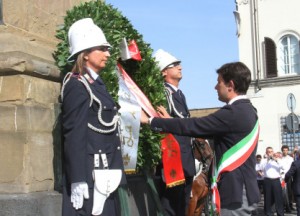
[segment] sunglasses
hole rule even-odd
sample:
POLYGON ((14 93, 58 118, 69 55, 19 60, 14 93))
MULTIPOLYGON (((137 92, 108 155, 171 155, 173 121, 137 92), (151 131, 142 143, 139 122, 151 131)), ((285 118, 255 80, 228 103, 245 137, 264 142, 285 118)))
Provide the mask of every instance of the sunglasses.
POLYGON ((173 63, 167 66, 166 68, 172 68, 177 66, 180 65, 180 62, 177 62, 173 63))
POLYGON ((92 48, 92 50, 96 50, 104 52, 108 52, 106 51, 110 52, 111 51, 111 47, 107 46, 100 46, 98 47, 92 48))

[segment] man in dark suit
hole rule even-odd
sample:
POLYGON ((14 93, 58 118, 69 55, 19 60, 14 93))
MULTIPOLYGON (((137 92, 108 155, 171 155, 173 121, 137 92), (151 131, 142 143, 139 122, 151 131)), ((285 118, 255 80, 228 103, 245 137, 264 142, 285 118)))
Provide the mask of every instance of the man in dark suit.
MULTIPOLYGON (((185 178, 185 184, 178 185, 170 188, 166 188, 165 182, 161 181, 161 188, 162 192, 161 197, 161 202, 164 209, 166 215, 184 216, 188 206, 190 198, 192 184, 195 173, 195 165, 194 158, 192 150, 191 141, 191 137, 174 135, 180 146, 181 160, 185 178)), ((182 72, 181 61, 176 58, 167 52, 161 49, 160 49, 155 52, 154 56, 162 73, 165 83, 164 82, 165 88, 166 96, 168 103, 168 113, 171 117, 176 118, 189 118, 190 116, 185 97, 181 90, 179 88, 179 83, 182 78, 182 72)))
MULTIPOLYGON (((297 216, 300 216, 300 160, 297 160, 293 162, 289 170, 286 174, 285 177, 285 181, 288 182, 292 177, 292 185, 294 196, 296 202, 297 212, 297 216)), ((300 151, 297 152, 299 158, 300 152, 300 151)))
MULTIPOLYGON (((247 149, 247 154, 243 153, 239 154, 239 158, 235 158, 232 162, 237 162, 237 166, 230 171, 221 173, 218 183, 218 188, 220 193, 221 207, 221 215, 250 215, 255 208, 260 199, 260 193, 257 185, 255 168, 256 160, 255 156, 256 154, 258 117, 255 109, 252 105, 249 99, 247 99, 246 94, 251 81, 251 73, 245 64, 238 62, 232 62, 224 65, 217 70, 218 76, 218 81, 215 87, 218 94, 219 100, 227 104, 216 112, 205 117, 197 118, 186 118, 182 119, 176 118, 166 118, 164 109, 161 107, 157 108, 161 113, 161 118, 148 118, 146 114, 142 113, 141 123, 150 123, 152 129, 161 132, 166 132, 184 136, 188 136, 209 138, 213 138, 215 147, 216 161, 218 165, 223 154, 233 147, 240 147, 240 140, 244 146, 245 137, 251 137, 251 148, 247 149), (256 137, 252 140, 252 131, 256 131, 256 137), (244 162, 238 163, 240 161, 244 162)), ((248 146, 249 142, 245 142, 248 146)))

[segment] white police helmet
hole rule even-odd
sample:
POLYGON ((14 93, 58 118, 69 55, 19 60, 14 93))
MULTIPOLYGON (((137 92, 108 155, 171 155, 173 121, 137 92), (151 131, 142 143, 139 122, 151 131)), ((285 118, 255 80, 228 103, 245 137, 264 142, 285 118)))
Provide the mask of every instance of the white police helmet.
POLYGON ((176 58, 169 53, 161 49, 157 50, 154 54, 154 57, 156 61, 158 64, 159 68, 161 71, 167 67, 169 65, 173 63, 180 62, 178 63, 182 62, 176 58))
POLYGON ((94 24, 93 20, 90 18, 84 18, 73 23, 68 32, 69 45, 69 49, 70 55, 68 58, 68 61, 72 61, 75 56, 80 52, 87 49, 98 46, 111 46, 107 41, 105 36, 103 32, 98 26, 94 24))

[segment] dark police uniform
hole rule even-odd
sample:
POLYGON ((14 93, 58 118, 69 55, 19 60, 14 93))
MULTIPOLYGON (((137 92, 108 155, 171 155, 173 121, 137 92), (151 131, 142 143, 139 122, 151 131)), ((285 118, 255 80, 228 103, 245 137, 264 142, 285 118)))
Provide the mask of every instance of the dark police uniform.
MULTIPOLYGON (((162 183, 163 187, 162 189, 161 202, 166 214, 168 215, 185 216, 185 210, 187 209, 190 198, 191 189, 195 172, 195 163, 191 145, 191 137, 185 136, 174 135, 179 144, 180 148, 181 157, 182 165, 185 177, 185 184, 184 184, 169 188, 166 188, 165 183, 162 183)), ((189 118, 190 114, 187 106, 185 97, 181 91, 179 90, 176 91, 172 86, 167 83, 165 83, 169 104, 169 113, 172 117, 177 118, 189 118), (172 99, 173 105, 171 105, 170 100, 172 99), (175 112, 174 107, 176 110, 175 112)))
MULTIPOLYGON (((109 133, 100 133, 93 130, 88 127, 88 123, 103 130, 111 129, 113 127, 105 127, 99 123, 98 116, 99 105, 94 101, 90 107, 91 98, 84 84, 78 80, 78 76, 73 75, 65 86, 63 92, 62 114, 64 143, 64 167, 65 173, 64 177, 63 198, 63 216, 91 215, 93 203, 93 188, 94 184, 92 174, 94 167, 94 154, 103 153, 107 154, 108 165, 109 169, 123 169, 121 183, 125 185, 126 181, 121 152, 120 141, 117 128, 109 133), (76 210, 74 209, 70 200, 71 191, 71 183, 86 182, 89 188, 89 199, 85 199, 82 209, 76 210)), ((107 91, 105 86, 100 77, 95 80, 90 75, 88 84, 93 93, 102 103, 102 110, 101 117, 106 122, 111 122, 118 111, 117 107, 111 96, 107 91)), ((116 198, 114 191, 109 197, 105 203, 102 215, 118 215, 117 208, 115 208, 116 198)))
POLYGON ((300 216, 300 160, 298 160, 293 162, 289 170, 286 174, 285 176, 285 180, 286 182, 290 179, 292 178, 292 187, 295 201, 296 201, 297 212, 297 216, 300 216))
MULTIPOLYGON (((162 131, 176 134, 184 136, 211 138, 214 140, 216 159, 218 163, 222 155, 229 149, 236 144, 252 131, 258 119, 255 108, 252 105, 248 99, 238 99, 230 105, 226 105, 214 113, 202 118, 176 119, 177 118, 169 119, 154 118, 151 122, 151 128, 156 131, 162 131)), ((256 148, 245 162, 245 163, 233 171, 222 174, 218 183, 218 188, 220 193, 221 203, 221 208, 226 208, 237 204, 242 205, 243 187, 246 189, 247 200, 249 205, 259 202, 260 196, 257 184, 255 167, 256 161, 256 148)))

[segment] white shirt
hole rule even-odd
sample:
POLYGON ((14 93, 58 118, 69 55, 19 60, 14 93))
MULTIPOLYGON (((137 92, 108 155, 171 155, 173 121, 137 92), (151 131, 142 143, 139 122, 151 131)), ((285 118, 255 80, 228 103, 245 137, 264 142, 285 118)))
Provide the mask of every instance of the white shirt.
POLYGON ((249 98, 245 95, 239 95, 235 97, 228 102, 228 105, 230 105, 236 101, 242 99, 247 99, 249 98))
MULTIPOLYGON (((261 165, 261 161, 260 163, 256 163, 256 167, 255 168, 258 173, 258 171, 262 171, 261 165)), ((263 176, 261 176, 257 173, 257 180, 263 180, 263 176)))
POLYGON ((283 168, 282 163, 280 159, 277 159, 277 162, 274 160, 263 159, 261 163, 261 169, 263 170, 264 176, 265 178, 269 178, 274 179, 279 178, 281 177, 280 172, 281 169, 283 168))
POLYGON ((291 165, 293 162, 294 161, 292 157, 288 155, 284 156, 283 156, 281 160, 283 168, 282 169, 283 175, 282 177, 284 178, 286 173, 287 173, 291 166, 291 165))
POLYGON ((90 73, 90 74, 93 78, 95 81, 97 79, 99 75, 90 68, 88 66, 87 68, 90 73))
POLYGON ((172 87, 175 91, 176 92, 177 92, 179 88, 178 88, 175 86, 167 82, 166 83, 172 87))

